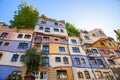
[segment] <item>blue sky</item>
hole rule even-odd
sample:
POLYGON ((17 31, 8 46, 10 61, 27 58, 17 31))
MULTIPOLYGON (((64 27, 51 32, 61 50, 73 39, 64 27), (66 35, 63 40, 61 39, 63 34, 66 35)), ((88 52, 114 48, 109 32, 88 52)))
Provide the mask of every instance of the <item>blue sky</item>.
POLYGON ((39 9, 40 14, 44 14, 49 17, 52 18, 54 18, 58 20, 64 20, 69 22, 75 25, 77 28, 82 29, 91 30, 95 28, 102 28, 103 30, 107 35, 107 36, 111 36, 111 37, 115 38, 115 33, 112 31, 115 29, 120 29, 120 0, 0 0, 0 21, 9 24, 9 20, 13 19, 14 11, 18 9, 18 5, 22 2, 20 1, 24 1, 28 2, 28 4, 33 6, 39 9))

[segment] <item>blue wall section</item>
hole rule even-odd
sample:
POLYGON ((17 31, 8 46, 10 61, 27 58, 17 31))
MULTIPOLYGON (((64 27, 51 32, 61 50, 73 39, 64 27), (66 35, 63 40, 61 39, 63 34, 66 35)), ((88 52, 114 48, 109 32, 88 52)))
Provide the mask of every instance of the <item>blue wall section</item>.
MULTIPOLYGON (((90 64, 90 65, 92 69, 93 68, 108 68, 108 66, 103 57, 93 57, 95 58, 91 58, 95 60, 96 64, 90 64), (98 63, 97 59, 101 59, 104 66, 105 67, 100 67, 99 63, 98 63)), ((91 61, 90 62, 90 57, 87 57, 89 62, 90 63, 91 61)))
POLYGON ((81 67, 86 68, 90 68, 90 66, 88 60, 86 56, 79 56, 81 55, 77 56, 72 55, 71 58, 72 56, 72 63, 74 67, 79 67, 83 68, 81 67), (76 64, 75 58, 79 58, 80 62, 80 64, 76 64), (86 63, 87 64, 83 64, 81 60, 83 58, 84 58, 86 63))
POLYGON ((7 76, 12 73, 12 71, 16 70, 16 67, 10 66, 1 66, 0 64, 0 80, 6 80, 7 76))

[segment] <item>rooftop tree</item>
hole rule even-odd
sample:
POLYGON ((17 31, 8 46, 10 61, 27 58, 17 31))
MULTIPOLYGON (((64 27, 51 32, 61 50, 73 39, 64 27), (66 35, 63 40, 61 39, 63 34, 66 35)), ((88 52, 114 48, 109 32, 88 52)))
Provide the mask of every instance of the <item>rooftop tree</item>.
POLYGON ((72 24, 68 22, 66 24, 66 28, 69 36, 79 36, 80 31, 72 24))
POLYGON ((30 5, 29 7, 27 4, 27 2, 23 2, 18 6, 18 10, 14 12, 14 16, 13 20, 10 20, 11 25, 12 27, 21 28, 34 28, 35 25, 38 19, 39 15, 39 13, 37 9, 30 5))

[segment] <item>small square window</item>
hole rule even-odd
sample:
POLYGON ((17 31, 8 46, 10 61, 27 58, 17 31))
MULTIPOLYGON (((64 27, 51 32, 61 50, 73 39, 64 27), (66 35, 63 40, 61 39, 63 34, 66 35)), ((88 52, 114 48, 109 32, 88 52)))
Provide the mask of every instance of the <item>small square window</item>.
POLYGON ((58 23, 55 22, 54 25, 57 26, 58 26, 58 23))
POLYGON ((71 41, 73 44, 77 44, 76 40, 75 39, 71 39, 71 41))
POLYGON ((81 58, 81 60, 82 64, 86 64, 86 62, 84 58, 81 58))
POLYGON ((59 29, 54 29, 54 32, 59 32, 59 29))
POLYGON ((73 52, 76 53, 80 53, 80 51, 78 47, 72 47, 73 52))
POLYGON ((48 41, 49 39, 49 37, 43 37, 43 40, 48 41))
POLYGON ((55 41, 58 41, 58 39, 55 39, 55 41))
POLYGON ((79 58, 75 58, 75 62, 78 66, 80 63, 80 62, 79 58))
POLYGON ((109 64, 112 65, 116 65, 114 61, 109 59, 108 60, 109 64))
POLYGON ((103 78, 102 73, 99 71, 95 71, 96 77, 99 79, 103 78))
POLYGON ((57 70, 57 79, 59 79, 62 80, 60 79, 66 80, 67 78, 67 71, 65 70, 57 70))
POLYGON ((65 52, 65 48, 63 47, 59 47, 59 52, 65 52))
POLYGON ((87 36, 85 36, 83 37, 87 40, 89 40, 91 39, 87 36))
POLYGON ((91 79, 90 75, 88 71, 84 71, 86 79, 91 79))
POLYGON ((8 35, 8 33, 2 33, 2 35, 0 37, 2 38, 6 38, 8 35))
POLYGON ((96 49, 92 49, 92 51, 94 54, 98 54, 98 51, 96 49))
POLYGON ((19 55, 15 55, 17 54, 13 55, 12 59, 11 60, 11 61, 16 62, 17 62, 19 55))
POLYGON ((49 66, 49 57, 43 57, 42 60, 44 66, 47 67, 49 66))
POLYGON ((69 64, 68 58, 67 57, 63 57, 63 60, 64 64, 69 64))
POLYGON ((0 46, 1 46, 3 42, 0 42, 0 46))
POLYGON ((77 74, 79 79, 84 78, 83 75, 83 73, 82 72, 78 72, 77 74))
POLYGON ((106 52, 104 50, 100 50, 100 53, 103 54, 106 52))
POLYGON ((100 42, 101 46, 105 46, 106 45, 102 42, 100 42))
POLYGON ((97 64, 94 58, 90 58, 90 64, 92 65, 96 65, 97 64))
POLYGON ((63 29, 59 30, 63 33, 64 32, 63 29))
POLYGON ((9 44, 9 42, 7 42, 3 44, 5 45, 3 46, 8 46, 9 44))
POLYGON ((23 34, 18 34, 17 38, 22 38, 23 36, 23 34))
POLYGON ((45 32, 50 32, 50 28, 45 28, 45 32))
POLYGON ((30 39, 31 37, 31 35, 25 35, 24 39, 25 38, 26 39, 30 39))
POLYGON ((28 43, 19 43, 18 48, 21 49, 27 49, 28 47, 28 43))
POLYGON ((43 30, 43 27, 39 27, 39 30, 43 30))
POLYGON ((57 62, 61 62, 61 58, 59 57, 55 57, 55 61, 57 62))

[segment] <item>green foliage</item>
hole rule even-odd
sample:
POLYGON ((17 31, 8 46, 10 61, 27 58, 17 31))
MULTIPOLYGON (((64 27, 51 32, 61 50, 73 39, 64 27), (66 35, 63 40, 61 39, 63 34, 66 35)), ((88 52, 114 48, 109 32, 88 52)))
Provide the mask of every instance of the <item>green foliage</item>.
POLYGON ((24 56, 21 57, 21 61, 27 65, 27 69, 26 73, 29 73, 34 71, 38 71, 40 61, 41 57, 40 53, 37 52, 36 49, 32 48, 28 50, 27 50, 24 56))
POLYGON ((114 40, 114 38, 110 37, 108 37, 109 42, 110 41, 114 40))
POLYGON ((43 14, 39 17, 43 18, 47 18, 47 16, 43 14))
POLYGON ((12 27, 21 28, 34 28, 36 23, 38 19, 39 13, 37 9, 35 8, 32 7, 34 6, 28 6, 26 2, 22 2, 18 7, 18 11, 15 11, 14 16, 14 20, 11 20, 10 22, 12 27))
POLYGON ((10 74, 7 79, 8 80, 14 80, 12 79, 16 78, 16 80, 23 80, 21 75, 15 74, 10 74))
POLYGON ((80 32, 74 25, 67 22, 66 24, 66 28, 69 36, 79 36, 80 32))
POLYGON ((120 29, 117 29, 117 33, 119 34, 116 34, 116 37, 119 42, 120 42, 120 29))

